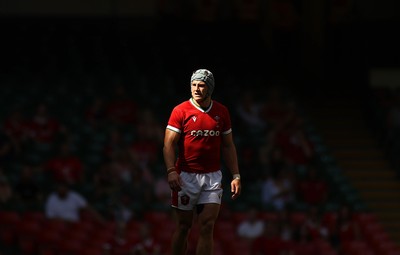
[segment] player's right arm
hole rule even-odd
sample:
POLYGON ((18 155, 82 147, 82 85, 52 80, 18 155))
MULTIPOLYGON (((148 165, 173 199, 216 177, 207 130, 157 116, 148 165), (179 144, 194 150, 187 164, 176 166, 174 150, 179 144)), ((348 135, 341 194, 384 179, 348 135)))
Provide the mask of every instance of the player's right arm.
POLYGON ((180 138, 180 133, 171 130, 167 128, 165 132, 163 151, 163 153, 165 165, 167 169, 167 176, 170 187, 173 191, 179 191, 181 188, 182 183, 179 175, 175 168, 176 154, 176 153, 178 142, 180 138))

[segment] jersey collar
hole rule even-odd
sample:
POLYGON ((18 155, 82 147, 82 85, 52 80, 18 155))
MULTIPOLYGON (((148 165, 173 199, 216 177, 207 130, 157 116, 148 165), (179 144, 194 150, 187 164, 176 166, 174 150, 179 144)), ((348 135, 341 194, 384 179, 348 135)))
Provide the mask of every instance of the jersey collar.
POLYGON ((206 112, 206 113, 210 111, 213 105, 213 100, 211 100, 210 106, 205 110, 197 105, 194 101, 193 98, 189 98, 191 99, 189 100, 192 105, 200 111, 202 112, 206 112))

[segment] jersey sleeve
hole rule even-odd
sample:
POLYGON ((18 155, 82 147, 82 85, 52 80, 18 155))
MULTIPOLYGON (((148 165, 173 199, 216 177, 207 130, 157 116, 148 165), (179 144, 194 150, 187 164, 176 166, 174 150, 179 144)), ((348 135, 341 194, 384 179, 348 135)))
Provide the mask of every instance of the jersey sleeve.
POLYGON ((173 131, 178 133, 182 133, 183 125, 183 111, 175 107, 171 113, 169 120, 168 119, 167 129, 169 129, 173 131))

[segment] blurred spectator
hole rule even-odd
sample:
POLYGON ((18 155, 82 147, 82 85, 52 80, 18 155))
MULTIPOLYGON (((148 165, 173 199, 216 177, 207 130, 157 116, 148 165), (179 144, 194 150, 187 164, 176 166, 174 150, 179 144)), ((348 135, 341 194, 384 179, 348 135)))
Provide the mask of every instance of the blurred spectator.
POLYGON ((164 135, 160 126, 155 122, 151 121, 151 123, 147 122, 142 123, 138 125, 137 132, 137 138, 133 142, 130 147, 130 151, 132 156, 139 165, 144 172, 144 177, 149 178, 148 181, 152 181, 151 167, 160 162, 161 154, 160 147, 162 147, 162 142, 164 135), (149 124, 149 127, 146 126, 146 123, 149 124))
POLYGON ((144 211, 150 208, 155 202, 153 191, 154 184, 149 182, 144 179, 142 171, 140 169, 136 169, 132 171, 131 180, 127 183, 123 183, 121 189, 122 189, 122 193, 128 195, 136 215, 139 217, 141 217, 144 211))
POLYGON ((288 176, 289 170, 284 167, 281 167, 265 178, 262 184, 261 193, 262 200, 263 204, 267 207, 272 206, 272 208, 279 211, 283 210, 293 202, 294 198, 293 184, 291 179, 288 176))
POLYGON ((104 150, 105 157, 110 161, 115 160, 118 154, 127 149, 127 143, 124 139, 123 135, 121 131, 117 129, 114 129, 110 130, 108 135, 108 139, 105 145, 104 150))
POLYGON ((107 118, 106 111, 105 102, 103 98, 98 96, 98 97, 94 98, 92 102, 88 105, 84 112, 85 121, 94 129, 103 127, 106 122, 107 118))
POLYGON ((286 207, 285 209, 278 212, 278 221, 280 232, 281 239, 286 243, 290 244, 293 240, 294 236, 294 234, 297 230, 298 226, 294 224, 291 218, 291 215, 292 211, 290 208, 286 207))
POLYGON ((22 110, 19 108, 14 108, 5 119, 4 121, 3 128, 4 132, 8 135, 17 150, 19 151, 23 148, 21 148, 26 141, 27 141, 28 135, 28 125, 27 120, 23 114, 22 110))
POLYGON ((261 146, 259 147, 258 152, 258 156, 261 167, 265 173, 270 174, 272 174, 272 172, 277 171, 281 168, 286 164, 281 148, 273 144, 273 139, 274 133, 275 132, 271 131, 265 135, 265 139, 261 146))
POLYGON ((328 240, 329 238, 329 230, 322 222, 322 215, 320 211, 317 206, 310 206, 308 209, 306 219, 302 227, 306 228, 306 230, 310 235, 312 239, 312 240, 316 240, 321 239, 328 240))
POLYGON ((352 21, 355 17, 355 1, 353 0, 331 0, 329 6, 330 11, 329 16, 329 22, 334 25, 342 25, 347 24, 352 21))
POLYGON ((316 167, 312 165, 310 165, 307 170, 307 174, 305 178, 298 181, 298 193, 300 198, 305 202, 310 205, 314 205, 316 206, 321 205, 327 201, 328 197, 328 183, 320 175, 316 167))
POLYGON ((363 239, 362 238, 360 227, 356 221, 354 220, 352 211, 350 207, 344 204, 342 204, 338 210, 337 215, 335 227, 332 232, 330 236, 331 236, 332 243, 334 247, 340 248, 344 243, 359 240, 363 239))
POLYGON ((260 174, 259 170, 260 166, 258 155, 258 147, 252 142, 245 142, 247 143, 242 143, 238 148, 237 150, 240 155, 240 159, 239 166, 241 168, 246 169, 246 181, 252 182, 255 181, 255 182, 259 181, 260 174))
POLYGON ((48 106, 44 103, 39 103, 36 107, 34 112, 32 116, 28 120, 28 124, 27 131, 30 138, 34 141, 40 143, 47 143, 47 144, 55 142, 56 138, 63 133, 67 132, 64 126, 54 117, 49 114, 48 110, 48 106))
POLYGON ((154 195, 157 203, 165 209, 170 208, 171 202, 171 191, 168 181, 167 183, 167 178, 164 177, 166 176, 161 176, 155 180, 154 189, 154 195))
POLYGON ((54 191, 51 192, 46 199, 45 204, 45 214, 47 218, 52 219, 59 219, 64 220, 68 222, 76 222, 80 220, 80 216, 83 210, 84 210, 91 214, 92 217, 99 222, 104 222, 103 217, 89 205, 85 197, 75 191, 70 189, 70 185, 65 182, 57 182, 54 191))
POLYGON ((120 182, 117 175, 113 172, 109 163, 105 163, 101 165, 100 165, 99 169, 94 173, 93 178, 93 184, 94 188, 93 195, 93 199, 97 201, 105 201, 109 199, 115 195, 117 192, 118 194, 120 182))
POLYGON ((255 208, 250 208, 246 213, 246 217, 242 221, 238 223, 237 229, 237 233, 240 238, 251 243, 253 240, 259 237, 263 234, 264 230, 264 222, 261 217, 260 218, 259 211, 255 208))
POLYGON ((276 86, 273 86, 269 88, 268 87, 267 96, 263 105, 263 109, 261 111, 261 115, 264 120, 271 129, 277 126, 282 124, 286 117, 288 113, 287 102, 284 96, 282 89, 276 86))
POLYGON ((254 135, 258 134, 266 129, 267 125, 264 119, 261 118, 260 113, 262 109, 262 106, 260 102, 256 101, 254 91, 249 89, 245 91, 244 95, 241 98, 238 105, 237 104, 236 112, 239 118, 239 124, 242 132, 246 133, 250 135, 254 135))
POLYGON ((13 197, 13 191, 8 179, 5 174, 4 174, 2 169, 0 169, 0 207, 2 208, 7 207, 7 203, 8 205, 11 201, 13 197))
POLYGON ((18 204, 19 202, 19 207, 28 210, 37 210, 43 201, 43 193, 39 184, 36 178, 40 174, 35 171, 34 167, 28 164, 24 164, 22 167, 22 170, 15 184, 14 189, 16 200, 18 204))
POLYGON ((271 7, 273 11, 274 15, 270 18, 272 18, 272 20, 274 28, 282 32, 282 34, 285 30, 286 32, 293 31, 296 27, 299 21, 300 21, 299 16, 295 7, 294 2, 293 0, 273 0, 271 3, 271 7))
POLYGON ((200 22, 203 23, 211 23, 215 21, 218 16, 217 17, 218 12, 219 2, 218 0, 198 0, 194 1, 194 8, 193 17, 194 21, 200 22))
POLYGON ((163 142, 164 136, 164 128, 159 122, 155 113, 152 109, 148 108, 143 108, 138 115, 138 122, 136 126, 137 130, 137 134, 139 138, 143 138, 146 140, 150 140, 151 142, 158 143, 160 146, 163 142))
POLYGON ((117 182, 128 183, 132 180, 132 173, 138 169, 140 170, 140 167, 133 156, 130 154, 128 150, 121 150, 116 153, 114 159, 110 162, 110 166, 113 176, 117 177, 117 182))
POLYGON ((279 227, 277 221, 266 221, 264 231, 260 237, 256 238, 252 244, 251 250, 251 255, 266 255, 264 254, 273 255, 286 255, 288 251, 288 247, 286 247, 283 241, 280 236, 279 227))
POLYGON ((130 251, 129 255, 160 255, 161 253, 162 248, 160 244, 154 239, 151 233, 151 229, 149 224, 144 223, 140 225, 139 234, 139 239, 138 243, 134 244, 130 251))
POLYGON ((21 151, 20 150, 20 144, 17 143, 8 135, 0 128, 0 167, 3 167, 8 165, 8 164, 13 162, 21 151))
POLYGON ((287 162, 291 165, 298 165, 307 166, 311 161, 314 155, 314 150, 313 146, 311 142, 306 135, 301 125, 298 121, 293 119, 289 121, 286 119, 282 126, 278 126, 273 141, 275 145, 281 148, 283 156, 287 162))
MULTIPOLYGON (((272 43, 272 52, 273 64, 277 71, 283 71, 294 63, 298 53, 299 49, 297 46, 299 43, 299 31, 301 18, 301 14, 295 0, 273 0, 269 2, 269 11, 268 15, 269 21, 272 27, 271 35, 272 43)), ((293 71, 291 68, 287 71, 293 71)))
POLYGON ((124 223, 126 224, 127 223, 136 216, 134 211, 131 206, 133 201, 131 201, 131 197, 127 194, 117 194, 119 195, 114 198, 114 203, 110 205, 112 207, 113 215, 113 219, 118 222, 124 223))
POLYGON ((246 24, 247 23, 253 23, 255 24, 260 20, 261 16, 261 9, 262 11, 261 5, 261 1, 259 0, 237 0, 233 1, 235 5, 235 9, 236 19, 246 24))
POLYGON ((137 114, 138 108, 136 104, 128 95, 125 86, 121 85, 118 85, 112 88, 115 88, 111 98, 106 104, 106 114, 108 119, 113 124, 117 126, 123 126, 131 124, 135 124, 137 120, 137 114))
POLYGON ((138 241, 136 237, 134 240, 130 240, 128 230, 125 223, 121 222, 116 222, 116 228, 115 233, 112 239, 104 245, 104 253, 108 255, 128 255, 131 249, 133 244, 138 241))
POLYGON ((296 255, 320 255, 318 248, 316 244, 312 239, 311 235, 306 227, 301 227, 297 229, 297 230, 294 234, 294 242, 292 242, 291 252, 296 255))
POLYGON ((61 181, 66 182, 70 184, 78 184, 83 180, 84 176, 84 165, 79 157, 71 153, 71 148, 69 143, 65 142, 60 144, 58 148, 58 152, 55 156, 51 158, 43 165, 43 169, 45 173, 49 173, 55 181, 61 181))

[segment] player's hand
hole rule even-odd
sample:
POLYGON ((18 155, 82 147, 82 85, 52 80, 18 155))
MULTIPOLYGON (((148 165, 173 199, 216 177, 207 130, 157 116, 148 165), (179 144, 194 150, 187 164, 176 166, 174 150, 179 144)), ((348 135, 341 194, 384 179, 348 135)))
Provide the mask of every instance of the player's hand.
POLYGON ((233 181, 232 179, 231 186, 231 192, 233 193, 232 195, 232 199, 234 200, 240 195, 241 191, 241 183, 240 179, 234 179, 233 181))
POLYGON ((176 191, 177 192, 181 190, 182 185, 182 181, 180 175, 175 171, 174 171, 168 174, 168 182, 170 187, 172 191, 176 191))

